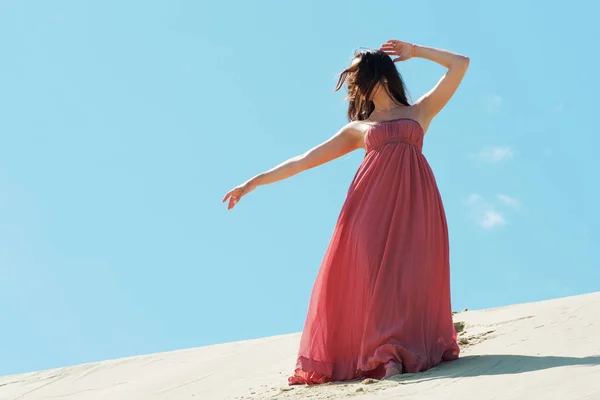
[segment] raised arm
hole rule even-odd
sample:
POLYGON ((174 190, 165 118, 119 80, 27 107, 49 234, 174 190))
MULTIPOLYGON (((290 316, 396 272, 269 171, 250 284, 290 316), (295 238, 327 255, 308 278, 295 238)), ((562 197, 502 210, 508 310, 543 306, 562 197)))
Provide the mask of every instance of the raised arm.
POLYGON ((416 45, 396 40, 391 40, 382 45, 381 49, 388 54, 398 56, 394 61, 403 61, 413 57, 417 57, 427 59, 435 62, 449 69, 435 86, 428 92, 416 101, 415 105, 418 109, 419 117, 427 126, 430 123, 434 116, 437 115, 450 99, 453 95, 460 84, 465 74, 470 62, 468 57, 448 51, 425 46, 416 45))
POLYGON ((233 208, 238 201, 245 195, 259 186, 273 183, 288 178, 301 172, 318 166, 340 157, 362 146, 361 146, 360 141, 362 137, 359 131, 355 128, 353 123, 349 123, 341 129, 329 139, 300 155, 291 158, 269 170, 255 176, 244 183, 229 191, 222 200, 222 203, 229 199, 228 209, 233 208))
POLYGON ((469 58, 461 55, 444 50, 421 46, 415 46, 415 57, 424 58, 435 62, 449 69, 432 89, 420 98, 415 103, 419 110, 419 114, 426 123, 430 122, 434 116, 438 114, 454 94, 461 82, 465 74, 470 62, 469 58))

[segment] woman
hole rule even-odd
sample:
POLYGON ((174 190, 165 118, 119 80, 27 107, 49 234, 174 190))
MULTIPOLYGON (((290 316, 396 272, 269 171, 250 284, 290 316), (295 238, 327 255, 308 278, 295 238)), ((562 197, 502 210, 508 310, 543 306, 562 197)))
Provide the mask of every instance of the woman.
POLYGON ((313 288, 295 371, 288 384, 313 384, 369 377, 383 379, 405 372, 424 371, 444 361, 458 359, 459 352, 452 317, 450 295, 448 230, 442 202, 434 176, 421 150, 424 136, 432 120, 454 94, 469 65, 469 58, 450 52, 391 39, 378 49, 357 51, 351 65, 341 73, 336 89, 348 84, 348 123, 328 140, 306 152, 254 177, 226 194, 222 202, 229 200, 228 209, 233 208, 241 198, 259 186, 279 181, 337 158, 360 147, 366 150, 365 156, 352 181, 313 288), (394 64, 415 57, 425 58, 446 67, 447 71, 435 87, 413 104, 409 104, 402 79, 394 64))

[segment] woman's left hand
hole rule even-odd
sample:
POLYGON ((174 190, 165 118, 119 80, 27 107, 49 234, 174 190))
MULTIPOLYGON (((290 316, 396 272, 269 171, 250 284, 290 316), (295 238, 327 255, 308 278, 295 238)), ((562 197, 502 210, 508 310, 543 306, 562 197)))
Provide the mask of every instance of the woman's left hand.
POLYGON ((415 45, 410 43, 397 40, 389 40, 381 46, 380 50, 384 52, 390 56, 395 56, 397 57, 391 60, 394 62, 404 61, 414 57, 415 45))

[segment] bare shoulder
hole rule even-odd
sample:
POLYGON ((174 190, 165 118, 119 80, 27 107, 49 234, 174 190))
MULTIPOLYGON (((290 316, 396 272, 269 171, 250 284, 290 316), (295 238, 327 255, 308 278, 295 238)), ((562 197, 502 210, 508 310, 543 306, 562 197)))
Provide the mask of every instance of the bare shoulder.
POLYGON ((345 125, 341 128, 339 133, 345 136, 354 143, 356 148, 364 148, 364 136, 369 126, 363 122, 359 121, 351 121, 345 125))

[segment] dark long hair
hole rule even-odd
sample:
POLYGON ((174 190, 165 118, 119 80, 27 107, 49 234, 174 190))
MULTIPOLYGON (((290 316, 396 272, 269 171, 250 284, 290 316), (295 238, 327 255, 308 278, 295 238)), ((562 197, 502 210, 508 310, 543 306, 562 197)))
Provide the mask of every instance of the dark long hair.
POLYGON ((371 100, 371 96, 377 84, 381 83, 391 97, 395 99, 398 104, 410 106, 407 91, 405 85, 401 76, 390 56, 381 50, 362 49, 354 51, 354 58, 360 60, 344 70, 340 74, 339 79, 334 91, 339 91, 346 82, 348 89, 348 94, 346 98, 349 102, 348 111, 348 119, 352 121, 368 119, 374 109, 374 105, 371 100))

